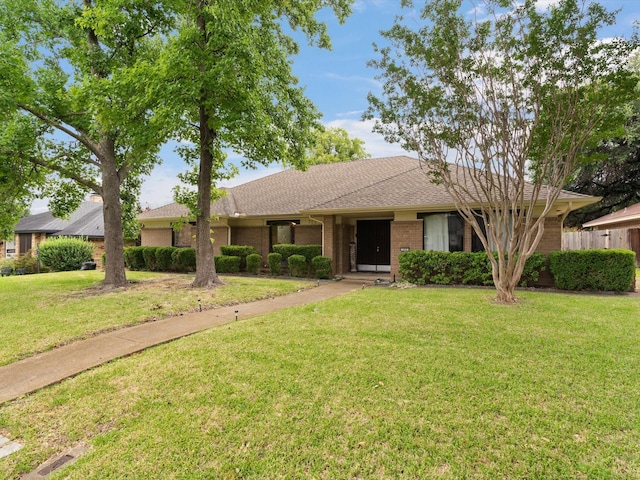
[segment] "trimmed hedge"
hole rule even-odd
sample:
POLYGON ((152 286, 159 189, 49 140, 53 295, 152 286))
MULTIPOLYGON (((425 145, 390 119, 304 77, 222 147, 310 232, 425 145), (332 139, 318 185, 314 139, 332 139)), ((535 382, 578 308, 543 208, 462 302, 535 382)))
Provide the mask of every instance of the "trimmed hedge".
POLYGON ((125 265, 128 269, 133 270, 145 270, 145 261, 143 253, 144 247, 137 246, 135 247, 128 247, 124 249, 124 257, 125 265))
POLYGON ((247 255, 246 260, 246 268, 247 272, 256 275, 260 272, 260 270, 262 263, 262 256, 256 253, 247 255))
POLYGON ((295 277, 303 277, 307 272, 307 262, 306 258, 302 255, 293 254, 289 256, 287 260, 289 271, 290 276, 295 277))
POLYGON ((316 278, 326 279, 331 277, 332 273, 332 261, 331 257, 321 256, 317 256, 312 259, 312 269, 315 274, 316 278))
POLYGON ((282 260, 286 262, 291 255, 300 255, 305 257, 306 262, 310 265, 313 258, 322 254, 322 245, 304 245, 282 244, 273 245, 273 251, 282 255, 282 260))
MULTIPOLYGON (((399 255, 399 272, 403 280, 420 285, 432 284, 447 285, 493 285, 493 281, 490 262, 486 252, 443 252, 416 250, 408 252, 404 252, 399 255)), ((535 253, 527 260, 520 282, 520 286, 530 286, 535 284, 538 280, 540 272, 544 270, 546 260, 543 254, 535 253)))
POLYGON ((172 270, 180 272, 191 272, 195 271, 196 265, 196 261, 195 248, 174 248, 172 255, 172 270))
POLYGON ((271 275, 280 275, 282 271, 282 255, 276 252, 268 254, 268 260, 269 270, 271 275))
POLYGON ((79 270, 84 262, 92 261, 93 257, 94 245, 90 242, 81 238, 71 237, 56 237, 48 239, 39 246, 39 256, 42 263, 54 271, 66 271, 79 270))
POLYGON ((241 259, 240 270, 245 272, 246 268, 246 260, 247 256, 254 254, 259 254, 258 250, 252 246, 240 245, 226 245, 220 247, 220 251, 223 256, 236 256, 241 259))
POLYGON ((550 271, 553 277, 555 285, 560 289, 571 290, 612 291, 618 292, 633 291, 635 284, 636 259, 633 251, 618 249, 594 249, 592 250, 557 251, 549 253, 550 271))
POLYGON ((217 273, 239 273, 241 266, 241 257, 237 256, 221 255, 214 257, 215 267, 217 273))

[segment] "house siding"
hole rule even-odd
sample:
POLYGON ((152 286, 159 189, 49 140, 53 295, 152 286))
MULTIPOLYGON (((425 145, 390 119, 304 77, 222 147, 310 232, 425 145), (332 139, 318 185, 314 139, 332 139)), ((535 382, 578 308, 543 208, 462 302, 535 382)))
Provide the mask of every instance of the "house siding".
POLYGON ((269 242, 270 230, 269 226, 258 226, 254 227, 235 227, 231 229, 231 245, 241 245, 252 246, 257 249, 261 256, 266 259, 269 252, 270 244, 269 242))
POLYGON ((141 246, 169 247, 172 246, 172 240, 173 230, 170 228, 143 228, 141 231, 141 246))
POLYGON ((322 225, 297 225, 295 228, 295 236, 294 240, 296 245, 320 245, 322 242, 322 225))

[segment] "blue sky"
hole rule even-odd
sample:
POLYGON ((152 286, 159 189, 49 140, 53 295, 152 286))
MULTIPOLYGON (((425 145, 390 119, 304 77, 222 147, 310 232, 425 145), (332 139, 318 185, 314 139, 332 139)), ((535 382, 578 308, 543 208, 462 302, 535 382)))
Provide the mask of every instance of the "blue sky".
MULTIPOLYGON (((380 136, 371 132, 372 122, 361 122, 361 117, 368 104, 366 97, 368 92, 379 93, 379 84, 374 78, 377 72, 365 64, 376 55, 371 44, 382 41, 379 32, 392 26, 396 15, 409 12, 401 10, 399 0, 357 0, 354 5, 354 12, 343 25, 339 25, 328 12, 321 17, 327 21, 333 45, 333 51, 326 51, 301 45, 301 54, 294 59, 293 68, 308 96, 318 107, 323 115, 322 121, 325 125, 345 128, 352 136, 365 140, 365 148, 373 157, 406 154, 398 145, 387 144, 380 136)), ((176 174, 185 168, 170 146, 162 150, 163 164, 157 167, 149 178, 145 180, 141 197, 141 206, 155 208, 172 202, 172 187, 177 183, 176 174)), ((640 0, 599 0, 609 9, 622 9, 616 26, 603 32, 603 37, 630 36, 634 22, 640 19, 640 0)), ((223 186, 233 186, 280 170, 275 166, 268 169, 263 168, 243 173, 223 186)), ((539 6, 543 7, 556 0, 539 0, 539 6)), ((478 0, 474 5, 481 6, 482 1, 478 0)), ((416 0, 416 5, 422 5, 421 0, 416 0)), ((474 7, 469 1, 469 12, 474 7)))

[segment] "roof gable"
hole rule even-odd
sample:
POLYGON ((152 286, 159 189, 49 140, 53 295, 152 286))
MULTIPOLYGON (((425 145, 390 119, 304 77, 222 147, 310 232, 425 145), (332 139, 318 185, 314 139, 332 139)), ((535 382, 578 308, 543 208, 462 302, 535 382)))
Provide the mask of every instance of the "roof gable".
POLYGON ((637 203, 617 211, 592 220, 583 224, 583 227, 592 227, 623 222, 627 221, 638 220, 640 223, 640 203, 637 203))

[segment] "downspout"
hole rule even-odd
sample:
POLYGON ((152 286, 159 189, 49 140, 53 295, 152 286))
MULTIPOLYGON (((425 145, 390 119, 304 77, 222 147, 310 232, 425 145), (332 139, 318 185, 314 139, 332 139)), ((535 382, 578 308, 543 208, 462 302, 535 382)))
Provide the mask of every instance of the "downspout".
POLYGON ((228 218, 226 223, 225 224, 221 218, 218 218, 217 221, 221 223, 225 226, 227 227, 227 245, 231 245, 231 228, 229 224, 228 223, 228 218))
POLYGON ((321 224, 321 230, 322 246, 321 244, 322 250, 322 256, 326 255, 325 254, 325 243, 324 234, 325 226, 324 222, 314 218, 309 215, 306 216, 312 221, 314 221, 321 224))
POLYGON ((564 235, 563 236, 564 226, 564 221, 569 214, 572 210, 573 202, 569 201, 567 211, 562 214, 561 219, 561 233, 560 231, 561 236, 561 240, 560 251, 564 250, 564 239, 563 241, 564 235))

